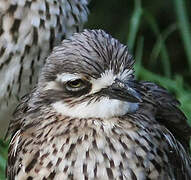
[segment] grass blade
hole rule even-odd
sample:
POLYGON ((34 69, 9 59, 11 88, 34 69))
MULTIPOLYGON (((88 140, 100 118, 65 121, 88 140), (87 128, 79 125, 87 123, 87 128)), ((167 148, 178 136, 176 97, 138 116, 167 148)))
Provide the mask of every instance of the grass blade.
POLYGON ((134 3, 135 1, 135 6, 134 11, 130 20, 130 23, 129 27, 130 27, 128 35, 128 46, 130 50, 131 51, 132 51, 134 47, 135 41, 139 27, 140 23, 140 21, 142 14, 141 0, 135 0, 134 3))
POLYGON ((135 72, 136 78, 139 78, 139 74, 141 69, 141 61, 142 63, 141 59, 142 60, 144 45, 144 38, 141 36, 137 42, 137 46, 135 56, 135 72))
POLYGON ((191 42, 191 33, 190 29, 191 23, 190 25, 189 21, 185 5, 185 1, 183 0, 174 0, 175 10, 177 17, 178 25, 183 42, 183 43, 185 50, 185 54, 186 52, 189 68, 190 73, 191 71, 191 52, 190 48, 191 42))

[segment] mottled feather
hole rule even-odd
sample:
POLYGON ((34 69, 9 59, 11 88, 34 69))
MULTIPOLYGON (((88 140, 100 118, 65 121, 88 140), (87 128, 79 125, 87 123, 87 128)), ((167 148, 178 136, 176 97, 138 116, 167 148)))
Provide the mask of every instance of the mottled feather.
POLYGON ((12 140, 9 147, 9 155, 7 167, 7 176, 10 180, 17 179, 101 179, 105 180, 113 179, 146 180, 144 179, 157 180, 191 180, 191 161, 188 150, 188 140, 191 134, 191 129, 186 122, 186 118, 178 107, 179 103, 167 90, 153 83, 136 81, 133 74, 133 65, 134 61, 131 55, 129 55, 128 48, 102 30, 85 30, 84 32, 76 34, 55 48, 50 56, 49 56, 43 69, 37 86, 29 95, 24 97, 22 102, 18 107, 10 124, 8 133, 12 135, 12 140))
POLYGON ((2 135, 6 128, 5 128, 8 123, 12 113, 18 103, 19 98, 23 96, 24 94, 29 93, 36 83, 39 72, 47 57, 52 50, 53 46, 60 43, 62 39, 68 37, 74 33, 82 30, 83 24, 87 21, 88 10, 87 8, 88 0, 37 0, 33 1, 29 0, 1 0, 0 3, 0 120, 2 125, 0 129, 2 135))

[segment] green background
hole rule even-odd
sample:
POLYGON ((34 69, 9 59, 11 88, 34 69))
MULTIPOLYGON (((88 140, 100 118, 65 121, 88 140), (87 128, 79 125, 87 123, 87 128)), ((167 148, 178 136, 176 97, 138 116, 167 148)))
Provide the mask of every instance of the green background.
MULTIPOLYGON (((191 1, 187 0, 178 0, 158 1, 144 0, 146 1, 136 0, 92 0, 89 6, 90 10, 90 14, 88 22, 84 28, 97 29, 103 29, 114 37, 118 39, 123 43, 128 45, 129 50, 136 60, 135 69, 137 78, 145 80, 153 81, 167 88, 178 98, 182 105, 181 108, 185 113, 191 125, 191 29, 190 31, 191 25, 191 1)), ((0 139, 0 180, 3 180, 7 154, 7 144, 0 139)))

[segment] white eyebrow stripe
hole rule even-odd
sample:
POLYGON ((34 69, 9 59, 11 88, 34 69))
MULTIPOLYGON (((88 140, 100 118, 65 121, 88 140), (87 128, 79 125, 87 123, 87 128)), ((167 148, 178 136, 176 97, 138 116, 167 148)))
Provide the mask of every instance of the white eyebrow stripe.
POLYGON ((78 74, 63 73, 62 74, 58 74, 56 80, 57 81, 62 82, 73 81, 71 80, 81 79, 82 77, 78 74))
POLYGON ((91 80, 92 84, 92 88, 91 93, 94 93, 99 91, 103 88, 106 88, 114 83, 115 77, 116 79, 115 75, 114 75, 112 70, 106 70, 105 72, 101 74, 101 77, 97 79, 93 79, 91 80))

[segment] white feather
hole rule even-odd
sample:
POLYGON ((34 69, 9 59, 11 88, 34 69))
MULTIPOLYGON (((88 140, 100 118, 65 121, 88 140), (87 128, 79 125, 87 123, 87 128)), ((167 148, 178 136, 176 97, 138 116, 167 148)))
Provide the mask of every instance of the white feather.
POLYGON ((138 107, 138 104, 134 103, 130 103, 121 101, 120 100, 110 99, 106 97, 105 97, 100 100, 101 101, 95 102, 91 102, 93 103, 88 104, 88 102, 84 102, 80 104, 74 105, 76 106, 71 107, 61 101, 57 102, 52 105, 55 110, 59 113, 66 116, 81 118, 110 118, 112 117, 125 115, 126 113, 135 111, 138 107))
POLYGON ((14 156, 15 156, 18 149, 18 145, 20 137, 20 130, 18 130, 13 137, 10 143, 10 145, 14 145, 13 152, 12 151, 13 155, 14 156))
POLYGON ((57 76, 56 81, 61 82, 62 82, 65 83, 63 82, 71 81, 82 78, 83 77, 78 74, 63 73, 58 75, 57 76))
POLYGON ((111 70, 107 70, 109 71, 106 71, 102 74, 100 78, 96 79, 92 79, 91 81, 92 85, 92 89, 90 93, 94 93, 99 91, 103 88, 107 88, 109 86, 113 84, 116 77, 113 75, 113 71, 111 70))

